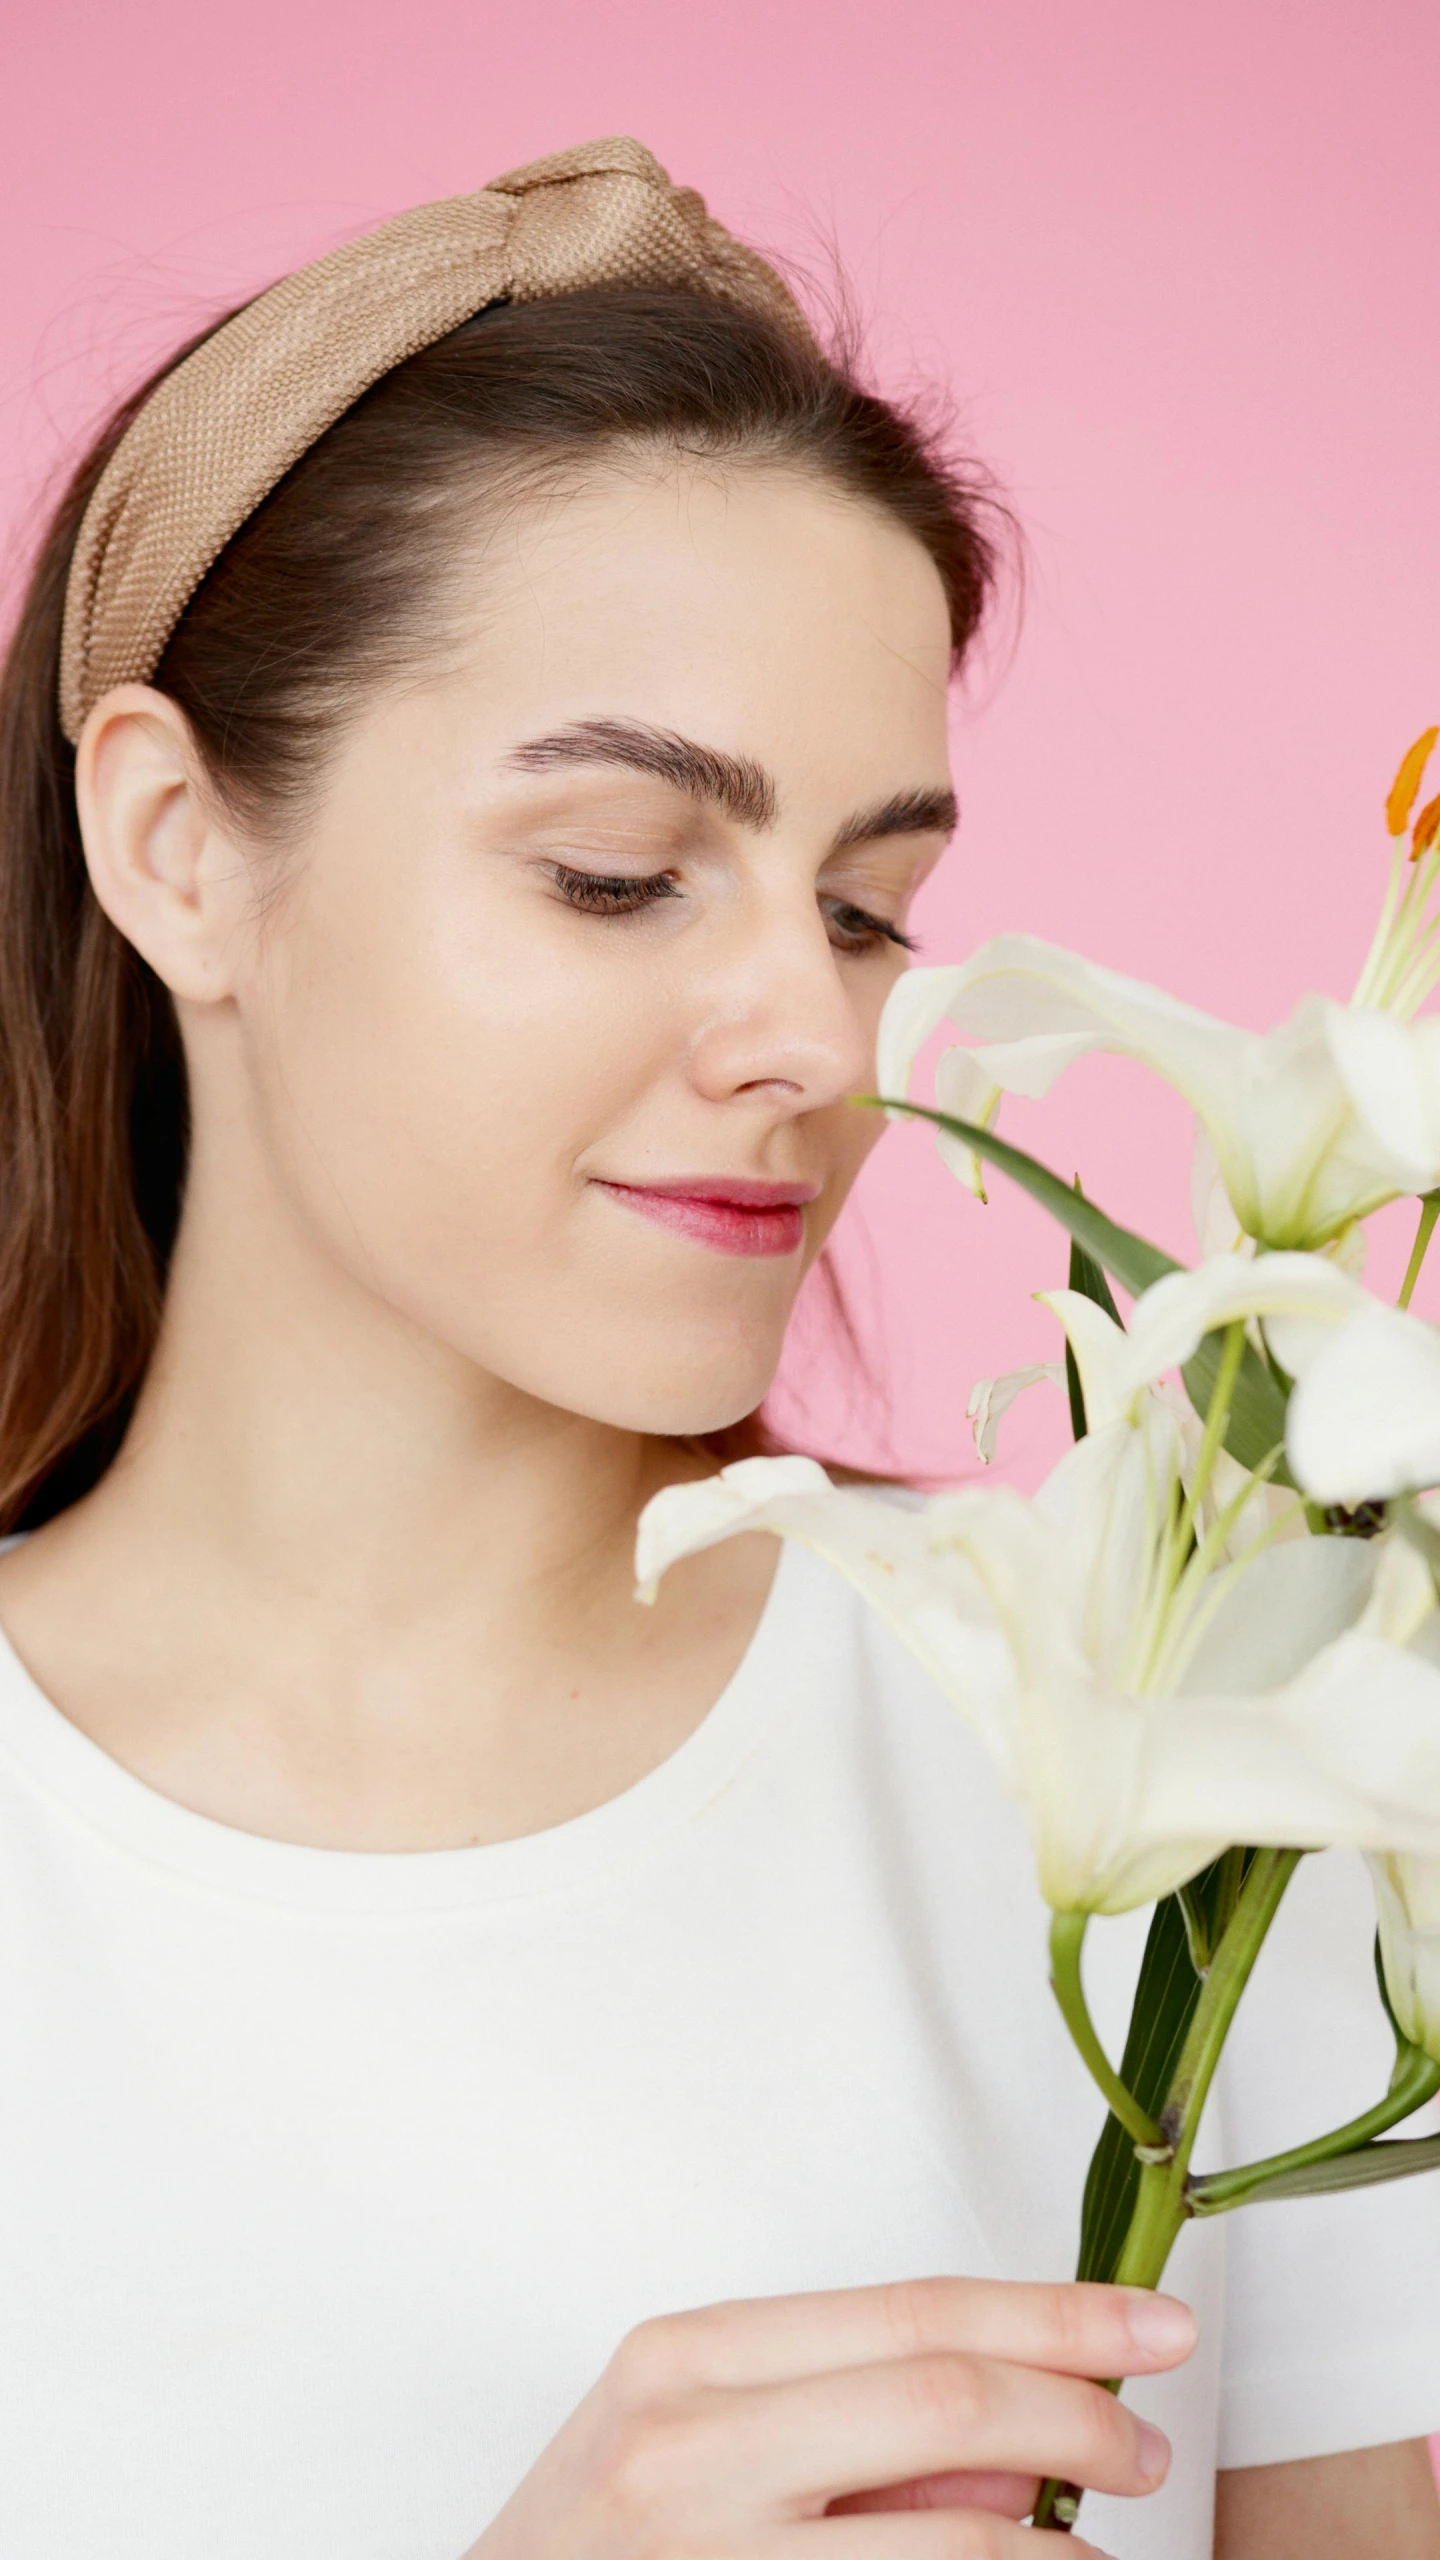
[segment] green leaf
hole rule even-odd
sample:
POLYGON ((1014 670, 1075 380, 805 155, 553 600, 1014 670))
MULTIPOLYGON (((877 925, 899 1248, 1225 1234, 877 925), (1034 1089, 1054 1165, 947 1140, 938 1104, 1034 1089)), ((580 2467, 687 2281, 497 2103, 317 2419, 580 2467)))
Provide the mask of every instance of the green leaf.
MULTIPOLYGON (((1146 1944, 1120 2076, 1146 2113, 1158 2117, 1166 2099, 1202 1986, 1191 1959, 1183 1911, 1176 1895, 1157 1903, 1146 1944)), ((1112 2277, 1135 2207, 1141 2173, 1131 2137, 1112 2114, 1107 2120, 1091 2162, 1083 2201, 1077 2279, 1106 2282, 1112 2277)))
MULTIPOLYGON (((1085 1296, 1104 1310, 1119 1327, 1121 1318, 1103 1269, 1073 1234, 1070 1246, 1068 1285, 1072 1292, 1085 1296)), ((1088 1425, 1080 1376, 1073 1349, 1067 1338, 1065 1349, 1065 1370, 1073 1434, 1076 1442, 1087 1435, 1088 1425)), ((1076 1194, 1082 1196, 1078 1175, 1073 1187, 1076 1194)))
POLYGON ((1334 2185, 1367 2184, 1438 2165, 1426 2157, 1396 2160, 1380 2156, 1396 2149, 1380 2139, 1440 2094, 1440 2065, 1397 2031, 1397 2060, 1386 2095, 1374 2108, 1306 2144, 1230 2170, 1205 2174, 1187 2181, 1187 2210, 1199 2219, 1258 2200, 1324 2192, 1334 2185), (1347 2171, 1338 2180, 1331 2174, 1337 2162, 1360 2160, 1367 2164, 1364 2173, 1347 2171))
POLYGON ((1086 1297, 1102 1308, 1117 1326, 1122 1326, 1121 1316, 1103 1269, 1076 1238, 1072 1237, 1068 1281, 1071 1290, 1086 1297))
MULTIPOLYGON (((1225 1438, 1226 1449, 1243 1466, 1253 1471, 1285 1443, 1287 1398, 1268 1365, 1247 1341, 1236 1383, 1225 1438)), ((1187 1392, 1201 1418, 1207 1415, 1223 1348, 1223 1333, 1208 1334, 1182 1372, 1187 1392)), ((1271 1481, 1289 1486, 1293 1481, 1283 1463, 1272 1471, 1271 1481)))
MULTIPOLYGON (((1182 1265, 1144 1238, 1117 1225, 1081 1193, 1068 1187, 1053 1171, 986 1129, 913 1102, 876 1101, 874 1107, 922 1119, 958 1138, 1011 1179, 1057 1219, 1095 1262, 1135 1296, 1182 1265)), ((1243 1466, 1254 1469, 1284 1445, 1286 1395, 1272 1369, 1247 1342, 1235 1388, 1224 1446, 1243 1466)), ((1223 1334, 1209 1335, 1182 1372, 1189 1397, 1202 1418, 1207 1415, 1223 1345, 1223 1334)), ((1272 1481, 1287 1486, 1293 1483, 1282 1462, 1273 1469, 1272 1481)))
POLYGON ((1137 1296, 1165 1274, 1183 1267, 1159 1248, 1109 1219, 1082 1193, 1073 1190, 1048 1168, 988 1130, 912 1102, 877 1102, 875 1106, 921 1119, 954 1135, 1015 1182, 1059 1221, 1102 1269, 1115 1277, 1131 1293, 1137 1296))
POLYGON ((1073 1349, 1067 1337, 1065 1348, 1064 1366, 1073 1438, 1077 1443, 1088 1435, 1088 1423, 1081 1380, 1073 1349))
POLYGON ((1247 2192, 1245 2203, 1288 2199, 1356 2189, 1440 2169, 1440 2134, 1424 2137, 1378 2140, 1305 2169, 1281 2173, 1262 2181, 1247 2192))

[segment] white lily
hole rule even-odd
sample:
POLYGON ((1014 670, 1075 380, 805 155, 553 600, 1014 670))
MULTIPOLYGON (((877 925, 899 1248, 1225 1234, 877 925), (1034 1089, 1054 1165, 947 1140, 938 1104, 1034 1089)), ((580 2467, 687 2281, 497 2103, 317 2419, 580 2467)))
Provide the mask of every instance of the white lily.
MULTIPOLYGON (((1065 1289, 1035 1294, 1064 1324, 1072 1349, 1082 1346, 1081 1375, 1088 1427, 1100 1428, 1128 1413, 1142 1395, 1168 1407, 1180 1435, 1182 1477, 1188 1490, 1203 1446, 1203 1427, 1183 1389, 1163 1374, 1189 1357, 1205 1331, 1230 1320, 1222 1297, 1208 1296, 1175 1325, 1151 1289, 1136 1307, 1144 1310, 1138 1335, 1129 1338, 1093 1303, 1065 1289)), ((1219 1448, 1211 1452, 1211 1471, 1196 1508, 1196 1524, 1202 1535, 1216 1529, 1218 1553, 1237 1553, 1262 1525, 1267 1536, 1305 1536, 1304 1515, 1293 1494, 1257 1480, 1219 1448)), ((974 1383, 966 1406, 980 1459, 986 1466, 994 1462, 1001 1423, 1019 1396, 1035 1384, 1064 1385, 1066 1371, 1061 1363, 1038 1363, 974 1383)), ((1238 1275, 1244 1312, 1244 1275, 1255 1267, 1246 1255, 1238 1275)), ((1309 1257, 1287 1257, 1308 1272, 1316 1266, 1309 1257)))
POLYGON ((734 1534, 761 1529, 805 1543, 854 1582, 917 1656, 992 1756, 1002 1785, 1027 1814, 1043 1894, 1057 1911, 1122 1911, 1175 1889, 1234 1842, 1305 1847, 1343 1842, 1379 1852, 1440 1859, 1440 1670, 1375 1635, 1371 1620, 1382 1586, 1417 1562, 1405 1548, 1317 1538, 1271 1547, 1237 1568, 1177 1541, 1184 1444, 1177 1416, 1158 1398, 1141 1398, 1136 1417, 1100 1421, 1111 1349, 1088 1319, 1105 1316, 1064 1311, 1096 1427, 1061 1461, 1034 1502, 1007 1488, 972 1488, 908 1506, 831 1482, 810 1460, 751 1460, 653 1499, 640 1520, 637 1573, 648 1593, 675 1559, 734 1534))
MULTIPOLYGON (((1440 1332, 1373 1297, 1347 1274, 1313 1255, 1216 1255, 1195 1271, 1168 1275, 1137 1300, 1129 1334, 1104 1345, 1107 1409, 1156 1394, 1153 1382, 1168 1368, 1188 1360, 1205 1334, 1237 1321, 1259 1320, 1276 1357, 1297 1376, 1287 1419, 1287 1452, 1294 1477, 1314 1498, 1341 1505, 1440 1483, 1440 1332)), ((1440 2062, 1440 1857, 1371 1850, 1385 1982, 1397 2021, 1410 2041, 1440 2062)), ((1398 1542, 1387 1549, 1363 1621, 1368 1636, 1434 1662, 1440 1659, 1440 1626, 1431 1572, 1420 1556, 1398 1542)))
MULTIPOLYGON (((1349 1006, 1307 995, 1286 1022, 1265 1035, 1241 1030, 1133 980, 1028 935, 998 936, 958 966, 910 971, 892 990, 881 1025, 877 1069, 881 1096, 908 1099, 915 1058, 945 1019, 979 1046, 945 1054, 937 1071, 937 1107, 987 1126, 1004 1091, 1039 1098, 1074 1059, 1096 1048, 1133 1056, 1152 1067, 1186 1097, 1210 1141, 1236 1218, 1246 1234, 1271 1247, 1321 1248, 1388 1199, 1440 1183, 1440 1023, 1411 1020, 1440 978, 1440 920, 1429 907, 1440 872, 1440 798, 1416 819, 1408 849, 1403 840, 1435 731, 1411 748, 1386 807, 1395 847, 1390 880, 1376 937, 1349 1006)), ((972 1188, 980 1188, 970 1152, 951 1139, 950 1162, 972 1188)))
POLYGON ((1134 1395, 1169 1367, 1184 1365, 1205 1335, 1237 1321, 1258 1322, 1280 1366, 1295 1380, 1287 1411, 1286 1452, 1291 1474, 1307 1495, 1323 1505, 1351 1506, 1440 1485, 1440 1331, 1406 1311, 1387 1305, 1327 1258, 1276 1252, 1260 1256, 1216 1255, 1194 1270, 1168 1274, 1137 1301, 1116 1373, 1120 1395, 1134 1395))

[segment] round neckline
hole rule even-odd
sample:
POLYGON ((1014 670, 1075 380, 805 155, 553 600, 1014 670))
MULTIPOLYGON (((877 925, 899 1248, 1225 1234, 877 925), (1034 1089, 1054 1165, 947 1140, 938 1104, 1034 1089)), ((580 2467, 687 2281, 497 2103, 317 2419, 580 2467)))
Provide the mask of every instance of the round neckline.
POLYGON ((73 1724, 38 1685, 0 1626, 0 1753, 30 1784, 125 1852, 203 1886, 263 1902, 343 1913, 421 1914, 565 1895, 632 1868, 637 1857, 698 1816, 727 1786, 768 1730, 787 1689, 772 1670, 794 1602, 793 1587, 809 1559, 785 1541, 749 1646, 722 1691, 696 1727, 674 1750, 619 1795, 546 1829, 497 1842, 446 1849, 387 1851, 340 1850, 282 1841, 237 1829, 174 1801, 134 1775, 73 1724))

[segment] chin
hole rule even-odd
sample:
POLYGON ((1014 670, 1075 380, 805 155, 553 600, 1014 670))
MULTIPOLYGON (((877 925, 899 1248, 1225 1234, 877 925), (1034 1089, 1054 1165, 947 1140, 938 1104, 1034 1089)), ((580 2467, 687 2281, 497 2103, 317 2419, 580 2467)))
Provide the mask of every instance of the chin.
POLYGON ((690 1358, 652 1354, 642 1375, 626 1377, 617 1362, 609 1375, 603 1400, 595 1398, 593 1378, 586 1382, 589 1392, 561 1400, 613 1427, 651 1437, 700 1438, 729 1428, 751 1416, 770 1390, 778 1364, 779 1345, 770 1356, 716 1361, 713 1344, 695 1348, 690 1358))

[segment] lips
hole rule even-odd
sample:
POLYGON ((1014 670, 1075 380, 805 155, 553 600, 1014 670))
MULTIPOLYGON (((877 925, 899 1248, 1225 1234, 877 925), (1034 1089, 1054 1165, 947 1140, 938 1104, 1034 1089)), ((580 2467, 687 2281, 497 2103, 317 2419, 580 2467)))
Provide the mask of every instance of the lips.
POLYGON ((803 1241, 803 1208, 819 1195, 820 1184, 783 1184, 738 1178, 712 1179, 698 1176, 638 1185, 600 1180, 595 1186, 630 1210, 675 1233, 720 1252, 746 1258, 777 1258, 796 1253, 803 1241))

